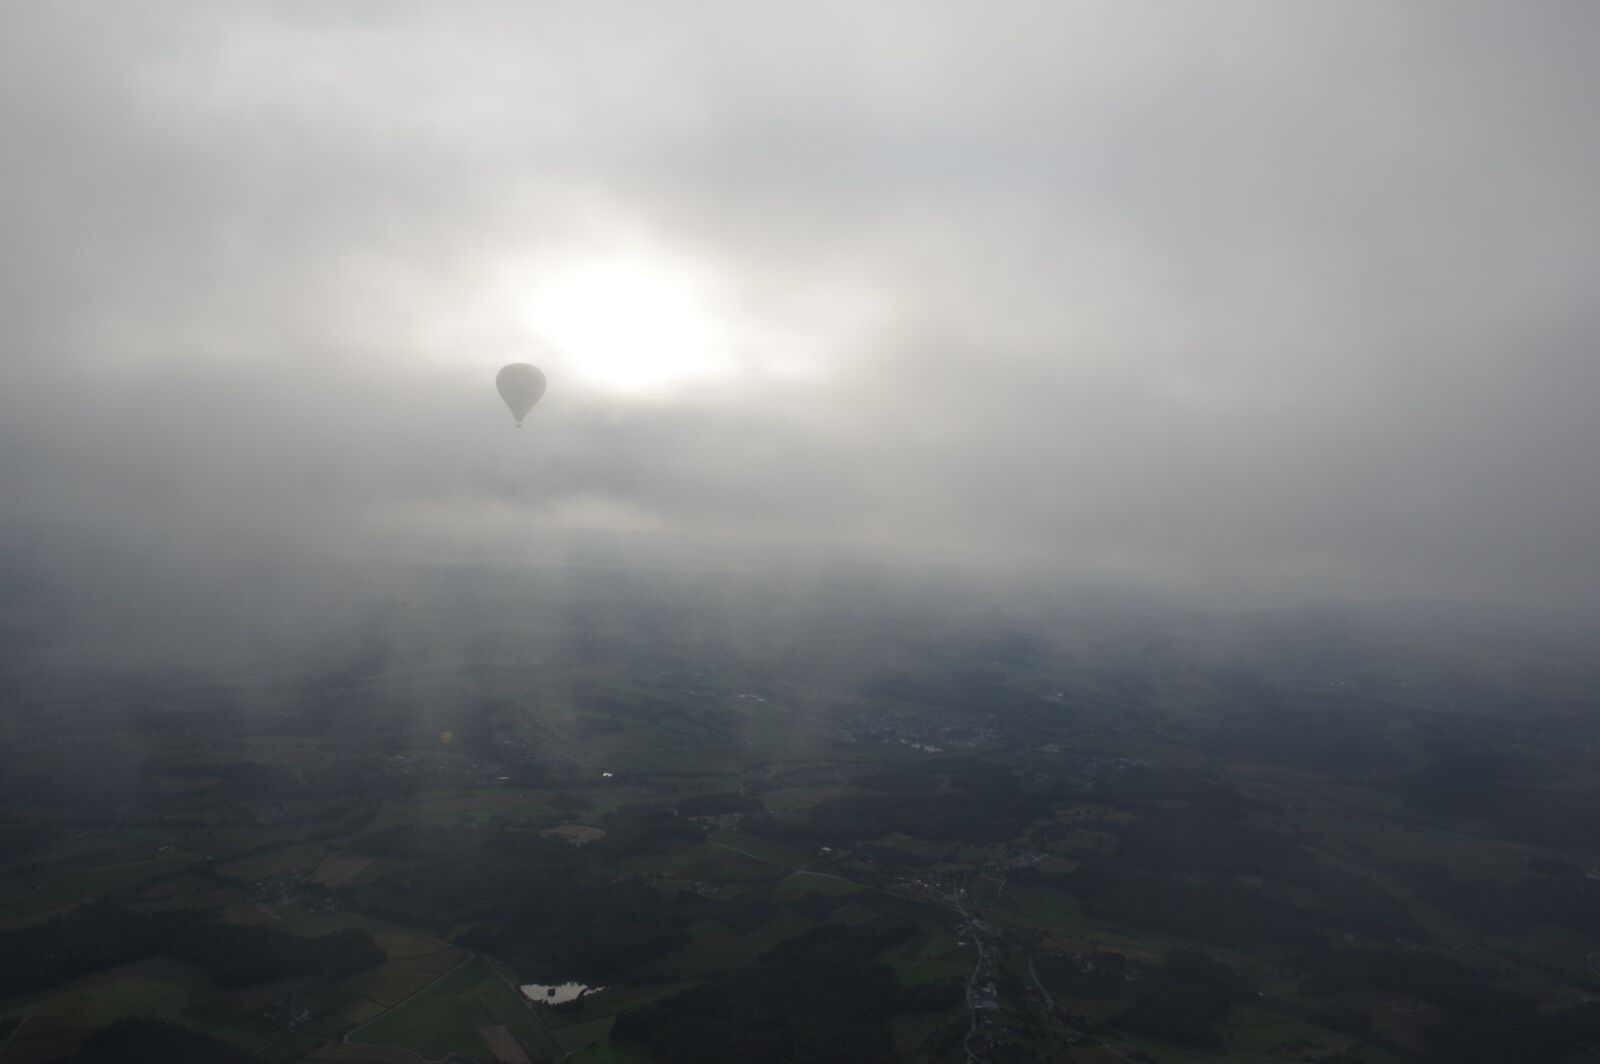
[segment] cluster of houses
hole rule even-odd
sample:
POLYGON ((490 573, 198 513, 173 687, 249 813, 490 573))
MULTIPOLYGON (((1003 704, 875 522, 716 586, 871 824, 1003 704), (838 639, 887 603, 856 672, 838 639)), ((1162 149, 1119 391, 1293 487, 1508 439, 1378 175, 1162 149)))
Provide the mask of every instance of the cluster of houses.
POLYGON ((275 1026, 294 1030, 310 1022, 313 1016, 305 994, 297 990, 292 990, 275 995, 261 1014, 262 1018, 275 1026))

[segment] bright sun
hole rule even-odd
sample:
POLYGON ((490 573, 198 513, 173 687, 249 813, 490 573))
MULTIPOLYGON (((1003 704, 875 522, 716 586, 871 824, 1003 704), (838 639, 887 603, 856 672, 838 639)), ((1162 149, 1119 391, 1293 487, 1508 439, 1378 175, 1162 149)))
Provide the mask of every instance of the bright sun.
POLYGON ((637 393, 655 392, 690 379, 719 374, 733 367, 727 332, 714 305, 709 282, 687 266, 643 257, 602 259, 554 269, 535 286, 529 311, 530 325, 560 351, 578 375, 615 391, 637 393))

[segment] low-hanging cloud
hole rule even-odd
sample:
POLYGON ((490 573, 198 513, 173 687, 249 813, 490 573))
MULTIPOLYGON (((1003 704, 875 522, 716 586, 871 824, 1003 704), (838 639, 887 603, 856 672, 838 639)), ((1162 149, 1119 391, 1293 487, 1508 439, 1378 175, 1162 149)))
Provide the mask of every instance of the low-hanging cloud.
POLYGON ((153 543, 264 550, 499 551, 557 529, 616 528, 694 541, 850 545, 871 553, 1183 581, 1532 599, 1593 591, 1600 548, 1594 395, 1600 142, 1590 131, 1596 13, 1586 4, 1297 7, 1240 1, 1191 10, 1142 4, 826 5, 789 16, 745 4, 391 5, 359 13, 299 5, 52 4, 8 10, 0 53, 7 181, 0 273, 0 480, 11 521, 85 525, 153 543), (715 286, 722 370, 641 394, 608 390, 587 368, 580 338, 560 348, 539 331, 537 289, 564 264, 638 252, 651 262, 699 264, 715 286), (525 432, 514 432, 492 392, 497 365, 525 358, 546 367, 552 387, 525 432))

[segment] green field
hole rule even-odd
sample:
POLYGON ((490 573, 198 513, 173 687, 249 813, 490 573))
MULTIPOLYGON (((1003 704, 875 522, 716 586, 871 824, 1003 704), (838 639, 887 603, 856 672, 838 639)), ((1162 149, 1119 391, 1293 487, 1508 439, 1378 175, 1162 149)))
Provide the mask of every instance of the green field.
POLYGON ((642 966, 640 974, 652 977, 683 978, 692 979, 723 971, 753 959, 759 953, 743 935, 719 921, 706 920, 690 927, 693 937, 689 943, 652 960, 642 966))
POLYGON ((309 844, 297 844, 257 854, 215 866, 218 874, 246 883, 269 877, 292 874, 304 870, 315 870, 332 852, 325 846, 309 844))
POLYGON ((803 934, 816 926, 814 922, 791 912, 783 912, 745 937, 747 945, 757 953, 765 953, 785 941, 803 934))
POLYGON ((1052 930, 1065 930, 1080 924, 1082 917, 1081 908, 1077 900, 1067 892, 1049 886, 1008 884, 1004 896, 1005 902, 993 916, 998 920, 1015 922, 1052 930))
POLYGON ((960 946, 954 934, 942 928, 929 926, 924 928, 905 942, 889 948, 878 958, 893 968, 898 982, 906 987, 955 979, 965 980, 971 972, 976 955, 972 945, 960 946))
POLYGON ((156 854, 146 846, 108 845, 79 847, 74 843, 73 850, 59 858, 51 854, 48 865, 42 858, 37 860, 43 866, 37 871, 0 880, 0 911, 25 916, 61 907, 85 898, 102 897, 106 894, 130 888, 150 880, 182 871, 194 866, 194 855, 177 848, 156 854))
POLYGON ((1223 1031, 1226 1049, 1231 1053, 1242 1055, 1298 1054, 1307 1057, 1329 1056, 1339 1053, 1354 1044, 1354 1040, 1309 1023, 1265 1010, 1237 1005, 1230 1013, 1223 1031))
POLYGON ((794 870, 801 868, 815 857, 815 851, 791 844, 782 843, 742 833, 734 829, 721 829, 711 836, 712 841, 746 854, 759 861, 785 869, 794 870))
POLYGON ((214 986, 193 966, 157 956, 77 980, 61 992, 35 996, 35 1004, 14 1036, 17 1042, 70 1032, 87 1032, 119 1019, 135 1016, 153 1016, 193 1026, 250 1052, 260 1053, 284 1039, 285 1033, 221 1004, 214 986))
MULTIPOLYGON (((350 1033, 349 1041, 366 1044, 406 1046, 428 1056, 443 1056, 453 1052, 487 1057, 491 1054, 477 1031, 481 1027, 505 1024, 522 1038, 536 1039, 536 1025, 530 1025, 530 1010, 485 960, 476 957, 408 1002, 350 1033)), ((526 1046, 537 1059, 552 1046, 526 1046)))
POLYGON ((815 894, 834 897, 850 895, 862 891, 861 885, 836 876, 806 871, 801 871, 790 874, 778 883, 774 892, 774 899, 780 902, 794 901, 808 894, 815 894))

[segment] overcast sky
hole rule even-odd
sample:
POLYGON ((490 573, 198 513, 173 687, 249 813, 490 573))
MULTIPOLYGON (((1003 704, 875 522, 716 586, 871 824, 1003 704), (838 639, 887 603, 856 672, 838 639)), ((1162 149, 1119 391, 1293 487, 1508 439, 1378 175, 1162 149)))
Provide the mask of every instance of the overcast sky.
POLYGON ((794 552, 815 544, 907 558, 1043 567, 1061 573, 1479 598, 1585 595, 1600 589, 1600 63, 1600 4, 1564 2, 937 3, 88 3, 55 0, 0 9, 0 496, 9 522, 84 527, 183 549, 350 549, 503 553, 562 529, 641 529, 659 538, 794 552), (550 390, 520 432, 493 392, 494 371, 511 360, 543 366, 550 390))

